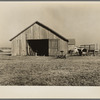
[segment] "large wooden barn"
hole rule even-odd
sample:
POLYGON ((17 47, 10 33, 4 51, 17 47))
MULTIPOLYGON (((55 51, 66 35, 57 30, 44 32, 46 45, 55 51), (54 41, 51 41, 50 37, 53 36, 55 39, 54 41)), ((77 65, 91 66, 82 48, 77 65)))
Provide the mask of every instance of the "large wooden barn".
POLYGON ((35 55, 37 52, 37 55, 42 56, 53 56, 57 54, 58 52, 63 51, 65 53, 69 52, 68 51, 68 39, 65 38, 59 34, 48 27, 37 21, 22 31, 10 40, 12 43, 12 56, 15 56, 19 55, 17 56, 28 55, 35 55))

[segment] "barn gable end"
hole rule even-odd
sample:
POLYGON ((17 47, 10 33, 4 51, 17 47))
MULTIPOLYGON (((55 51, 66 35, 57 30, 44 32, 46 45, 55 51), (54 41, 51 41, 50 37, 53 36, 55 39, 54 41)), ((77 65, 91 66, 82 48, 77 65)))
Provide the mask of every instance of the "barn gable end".
MULTIPOLYGON (((42 24, 39 22, 35 22, 35 23, 31 25, 27 28, 11 39, 10 41, 12 41, 12 55, 34 55, 34 52, 41 52, 39 49, 43 50, 43 53, 44 51, 46 49, 49 51, 45 51, 46 52, 48 52, 48 54, 45 55, 48 55, 56 55, 58 51, 64 50, 62 51, 67 52, 68 47, 67 44, 68 40, 62 36, 57 33, 46 26, 42 24), (45 45, 42 49, 41 45, 43 45, 44 45, 45 43, 45 45), (35 46, 35 44, 39 45, 39 46, 40 47, 35 46), (34 50, 37 48, 37 50, 35 51, 34 50), (46 45, 47 43, 49 45, 46 45), (40 43, 42 43, 43 41, 43 44, 40 43), (42 44, 40 45, 38 44, 42 44)), ((42 52, 41 54, 43 55, 43 54, 42 52)), ((44 52, 44 55, 46 54, 44 52)))

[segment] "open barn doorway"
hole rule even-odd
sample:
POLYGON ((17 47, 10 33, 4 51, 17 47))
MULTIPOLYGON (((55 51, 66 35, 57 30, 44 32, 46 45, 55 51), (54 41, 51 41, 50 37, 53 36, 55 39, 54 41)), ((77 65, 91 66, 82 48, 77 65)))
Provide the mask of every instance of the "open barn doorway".
POLYGON ((28 55, 35 55, 37 53, 38 56, 48 56, 48 39, 40 39, 42 40, 38 39, 36 40, 28 40, 27 42, 29 46, 28 51, 28 55))

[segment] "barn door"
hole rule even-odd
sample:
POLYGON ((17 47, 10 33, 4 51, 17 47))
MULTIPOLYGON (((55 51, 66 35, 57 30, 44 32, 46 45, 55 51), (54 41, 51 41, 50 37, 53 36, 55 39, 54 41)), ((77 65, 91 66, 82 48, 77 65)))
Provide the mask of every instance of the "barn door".
POLYGON ((51 56, 55 56, 59 50, 59 39, 50 39, 49 42, 49 55, 51 56))

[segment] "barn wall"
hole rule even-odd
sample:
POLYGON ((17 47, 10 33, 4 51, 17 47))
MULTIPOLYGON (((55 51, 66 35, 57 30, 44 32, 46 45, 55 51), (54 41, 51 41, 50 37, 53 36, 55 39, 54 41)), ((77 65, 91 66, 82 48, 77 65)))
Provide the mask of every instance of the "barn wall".
MULTIPOLYGON (((60 51, 64 51, 64 53, 67 53, 68 49, 68 45, 67 42, 61 39, 57 36, 55 35, 51 32, 42 27, 37 24, 36 24, 32 26, 24 33, 27 35, 27 39, 26 37, 27 40, 36 39, 59 39, 58 43, 59 45, 59 49, 55 50, 57 49, 49 48, 49 55, 53 55, 53 52, 55 54, 60 51)), ((49 43, 50 45, 50 40, 49 43)))
POLYGON ((57 55, 57 53, 59 50, 59 39, 49 39, 49 49, 48 47, 49 51, 49 54, 50 56, 57 55))
POLYGON ((49 31, 42 27, 36 24, 30 27, 30 28, 25 31, 25 33, 27 36, 27 40, 34 39, 60 39, 58 37, 49 31))
POLYGON ((19 50, 18 45, 19 45, 18 40, 18 38, 15 38, 12 42, 12 54, 13 56, 17 56, 19 54, 19 50))
MULTIPOLYGON (((67 46, 68 46, 67 42, 61 39, 60 38, 49 31, 42 27, 37 24, 35 24, 29 28, 22 33, 14 39, 12 41, 12 55, 28 55, 29 53, 29 48, 30 50, 29 45, 27 42, 27 40, 36 39, 56 39, 54 40, 58 39, 59 41, 58 42, 59 46, 58 44, 59 48, 58 46, 59 49, 55 50, 53 48, 49 48, 49 53, 50 55, 55 54, 53 55, 57 54, 54 52, 63 51, 66 53, 68 48, 67 46)), ((50 41, 49 44, 51 43, 50 41)))
POLYGON ((21 34, 14 39, 12 41, 12 55, 15 56, 23 55, 27 55, 26 44, 26 36, 24 32, 23 34, 21 34))
POLYGON ((14 40, 16 39, 12 40, 11 47, 12 47, 11 50, 12 56, 14 56, 14 51, 15 49, 14 44, 14 40))
POLYGON ((67 42, 60 39, 50 39, 49 42, 49 55, 53 56, 54 55, 60 54, 60 51, 64 51, 64 54, 67 54, 68 50, 68 46, 67 42))
POLYGON ((25 31, 22 35, 21 33, 21 48, 22 46, 21 51, 21 55, 27 55, 27 52, 26 47, 27 49, 26 44, 26 36, 25 31))

